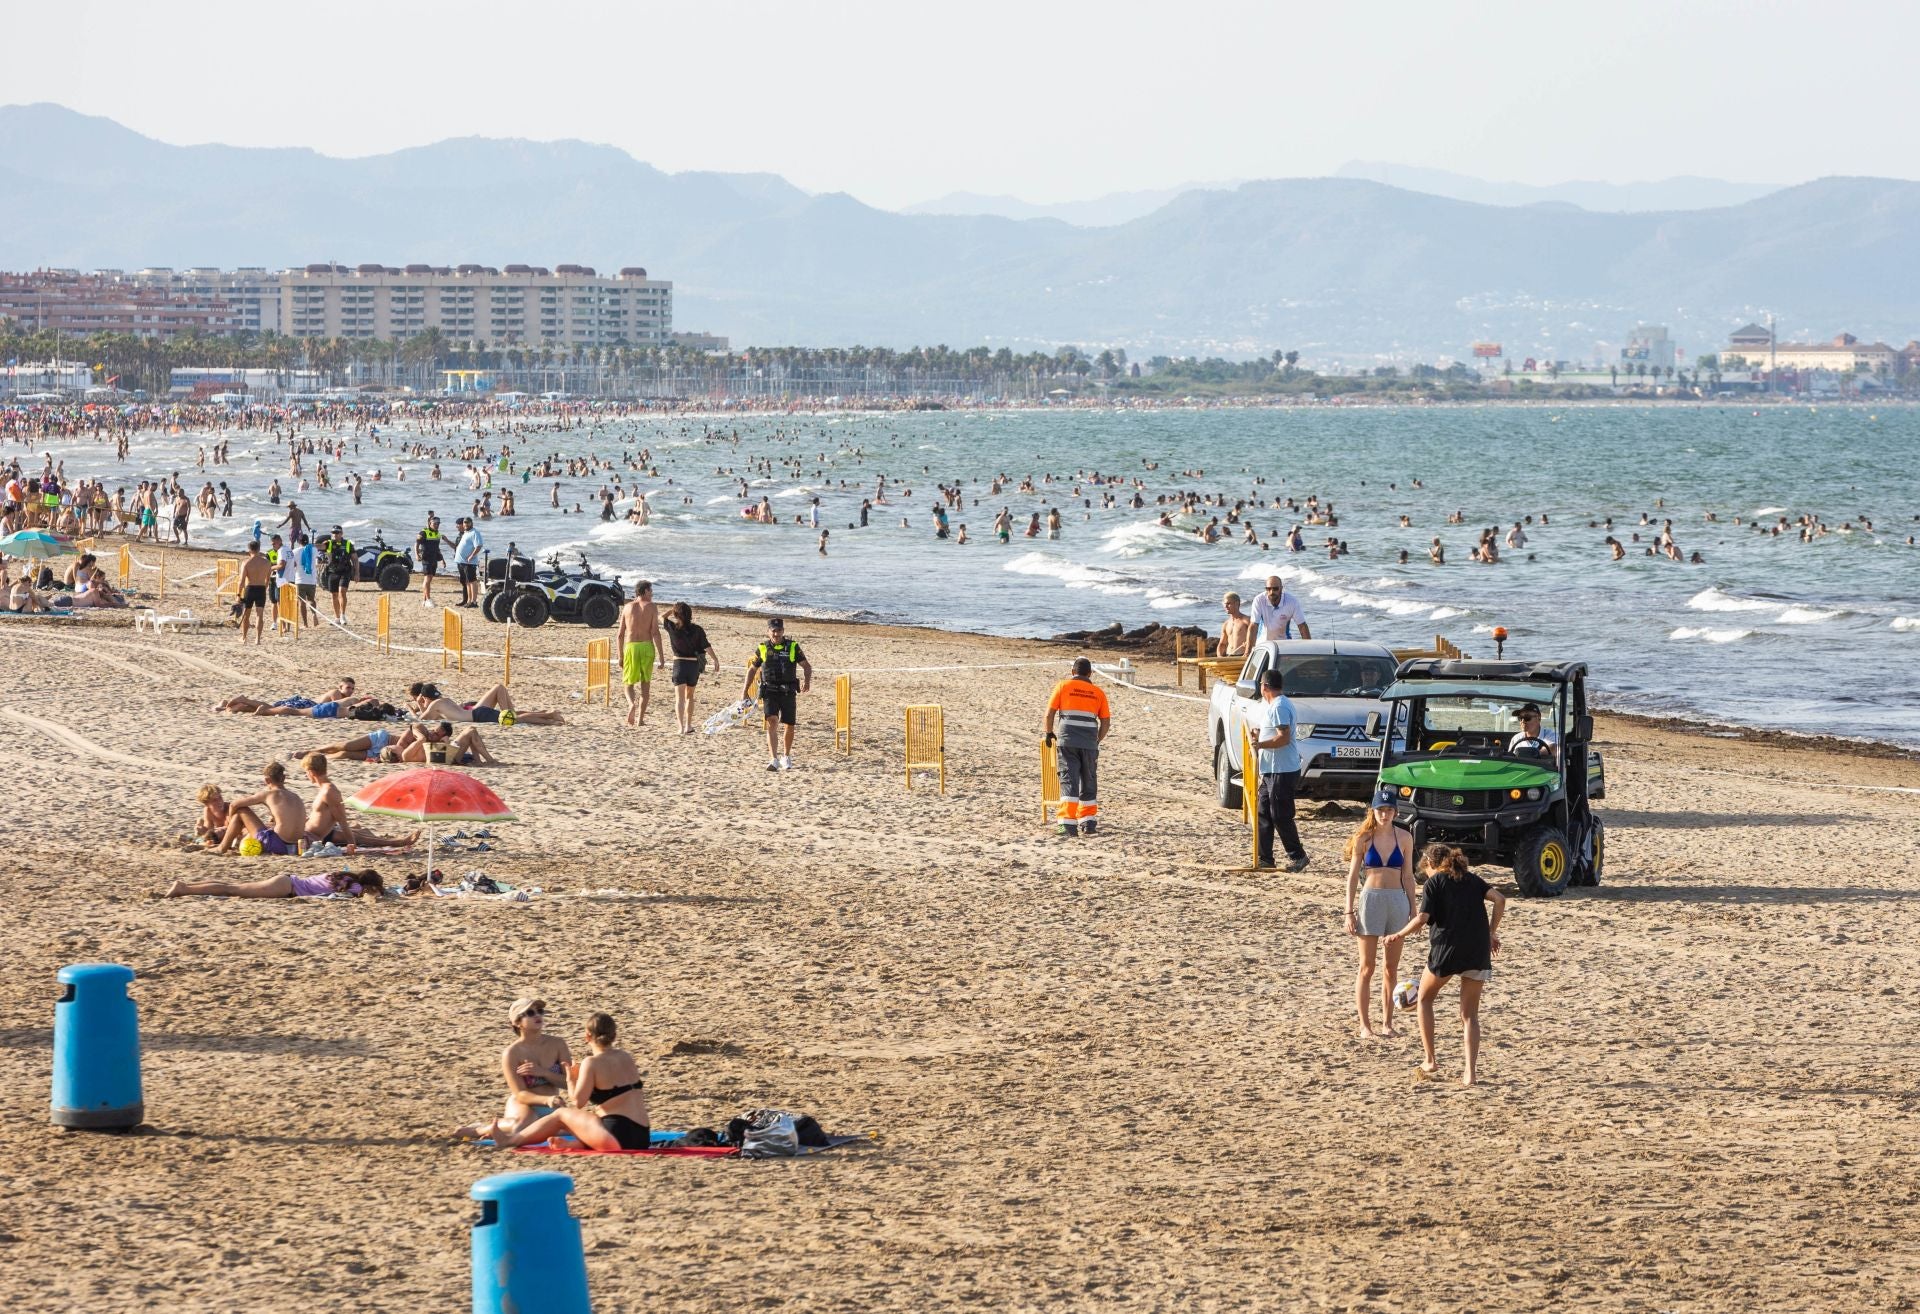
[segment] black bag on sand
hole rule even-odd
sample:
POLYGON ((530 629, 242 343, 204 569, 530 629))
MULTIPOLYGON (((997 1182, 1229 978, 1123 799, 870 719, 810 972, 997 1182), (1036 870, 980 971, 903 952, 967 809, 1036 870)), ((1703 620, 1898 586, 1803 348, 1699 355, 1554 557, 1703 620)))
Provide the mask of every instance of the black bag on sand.
POLYGON ((817 1120, 808 1115, 797 1115, 781 1110, 756 1110, 727 1123, 726 1141, 739 1147, 742 1158, 794 1157, 804 1149, 826 1147, 830 1142, 817 1120))

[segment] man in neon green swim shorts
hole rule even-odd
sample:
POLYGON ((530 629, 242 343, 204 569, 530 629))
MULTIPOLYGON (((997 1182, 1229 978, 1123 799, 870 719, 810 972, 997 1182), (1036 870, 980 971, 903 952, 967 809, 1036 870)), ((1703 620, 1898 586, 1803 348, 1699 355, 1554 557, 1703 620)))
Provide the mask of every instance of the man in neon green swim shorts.
POLYGON ((650 581, 641 581, 636 585, 633 599, 623 608, 614 647, 621 654, 622 676, 627 702, 627 722, 629 726, 644 725, 651 689, 651 681, 661 640, 657 608, 653 598, 653 587, 650 581))

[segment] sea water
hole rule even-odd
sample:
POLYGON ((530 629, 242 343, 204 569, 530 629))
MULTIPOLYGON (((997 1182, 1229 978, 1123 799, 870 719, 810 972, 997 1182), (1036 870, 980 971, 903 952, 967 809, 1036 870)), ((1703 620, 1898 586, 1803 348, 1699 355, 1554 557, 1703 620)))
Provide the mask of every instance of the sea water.
MULTIPOLYGON (((549 506, 552 480, 494 473, 494 496, 513 488, 519 514, 480 525, 491 551, 586 553, 597 569, 655 581, 659 597, 820 618, 890 621, 1023 637, 1150 622, 1217 627, 1226 590, 1251 598, 1271 573, 1301 598, 1314 635, 1419 647, 1441 633, 1476 655, 1492 656, 1491 628, 1505 626, 1509 658, 1586 660, 1601 706, 1920 745, 1920 552, 1905 542, 1920 526, 1920 411, 1898 406, 1490 406, 873 413, 638 418, 508 437, 517 468, 551 454, 652 452, 660 478, 620 469, 624 488, 649 492, 652 524, 601 523, 595 493, 611 476, 560 480, 565 514, 549 506), (1158 527, 1156 497, 1189 491, 1259 498, 1251 517, 1268 549, 1158 527), (1285 531, 1305 518, 1265 504, 1315 494, 1335 508, 1338 528, 1303 526, 1307 551, 1285 551, 1285 531), (1144 479, 1146 507, 1101 506, 1102 492, 1075 472, 1144 479), (934 539, 935 484, 963 484, 966 505, 948 514, 973 542, 934 539), (1815 512, 1835 531, 1810 543, 1752 527, 1815 512), (1645 556, 1665 517, 1693 565, 1645 556), (1500 564, 1467 560, 1481 527, 1500 527, 1500 564), (831 540, 823 559, 813 529, 795 522, 818 495, 831 540), (1023 536, 1031 513, 1061 510, 1060 538, 1023 536), (884 474, 889 492, 865 529, 848 529, 884 474), (739 512, 765 495, 783 524, 751 524, 739 512), (1599 522, 1610 516, 1629 557, 1610 562, 1599 522), (995 542, 991 522, 1003 505, 1016 519, 1012 543, 995 542), (1524 550, 1504 546, 1510 525, 1531 515, 1524 550), (758 456, 774 458, 774 477, 746 473, 758 456), (1427 545, 1439 536, 1447 564, 1428 564, 1427 545), (1349 555, 1327 559, 1329 534, 1347 543, 1349 555), (995 473, 1011 477, 1001 496, 987 491, 995 473)), ((195 526, 195 542, 237 548, 255 519, 279 520, 265 493, 275 475, 321 530, 337 521, 359 542, 378 530, 408 545, 431 507, 447 528, 474 503, 462 460, 402 459, 345 431, 350 457, 333 469, 334 489, 298 491, 273 438, 235 436, 232 465, 197 473, 191 462, 207 435, 143 436, 125 465, 91 442, 61 444, 69 474, 104 473, 110 488, 178 470, 191 493, 209 476, 232 486, 235 515, 195 526), (384 471, 354 506, 344 476, 384 471)), ((383 440, 414 441, 404 422, 387 423, 383 440)))

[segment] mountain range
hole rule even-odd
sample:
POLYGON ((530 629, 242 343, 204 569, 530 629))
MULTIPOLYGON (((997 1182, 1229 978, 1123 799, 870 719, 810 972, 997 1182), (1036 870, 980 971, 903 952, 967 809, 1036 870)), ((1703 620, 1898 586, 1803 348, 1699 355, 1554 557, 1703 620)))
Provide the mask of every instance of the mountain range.
POLYGON ((1352 178, 1285 179, 1182 192, 1147 213, 1107 227, 1076 226, 1052 217, 904 214, 875 209, 841 193, 810 194, 771 174, 666 173, 602 144, 465 138, 353 160, 302 150, 170 145, 55 105, 0 107, 0 268, 284 265, 329 261, 637 264, 674 281, 676 326, 728 333, 737 344, 1123 346, 1133 354, 1251 354, 1291 348, 1315 365, 1463 355, 1473 340, 1502 340, 1513 354, 1583 355, 1641 322, 1662 323, 1697 351, 1717 346, 1731 327, 1771 310, 1785 337, 1850 332, 1897 342, 1920 334, 1920 183, 1874 178, 1826 178, 1713 208, 1607 214, 1563 204, 1489 205, 1352 178))

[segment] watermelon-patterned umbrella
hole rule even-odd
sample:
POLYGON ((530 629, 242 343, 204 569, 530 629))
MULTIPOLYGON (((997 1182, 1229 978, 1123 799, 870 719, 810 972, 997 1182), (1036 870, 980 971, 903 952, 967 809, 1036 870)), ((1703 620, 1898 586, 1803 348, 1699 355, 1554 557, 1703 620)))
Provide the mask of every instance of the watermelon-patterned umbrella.
POLYGON ((514 819, 514 814, 489 786, 465 773, 432 767, 422 767, 390 774, 371 782, 346 801, 348 805, 365 812, 420 822, 428 826, 429 842, 427 869, 429 876, 433 870, 434 824, 442 822, 494 822, 514 819))

